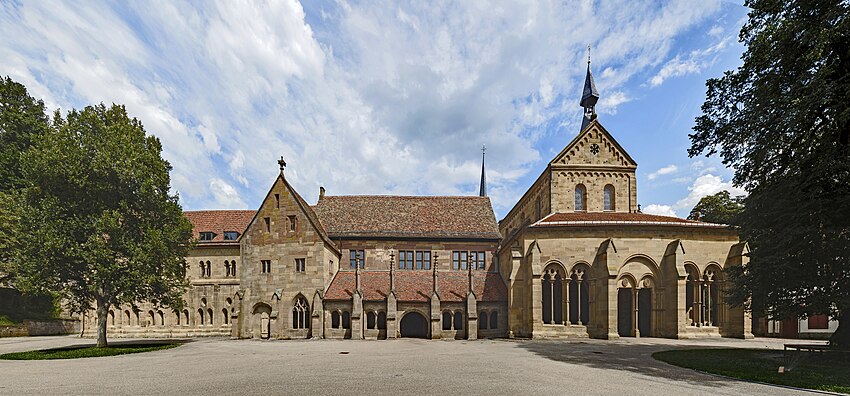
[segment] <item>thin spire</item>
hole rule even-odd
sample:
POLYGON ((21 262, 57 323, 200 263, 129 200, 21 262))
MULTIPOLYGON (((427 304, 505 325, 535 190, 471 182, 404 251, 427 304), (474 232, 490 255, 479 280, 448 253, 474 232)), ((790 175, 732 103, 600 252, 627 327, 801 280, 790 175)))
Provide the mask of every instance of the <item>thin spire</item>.
POLYGON ((580 106, 584 108, 584 116, 582 122, 581 130, 584 130, 591 121, 596 118, 595 105, 600 97, 593 78, 590 67, 591 60, 590 57, 590 46, 588 46, 587 71, 582 95, 580 103, 580 106))
POLYGON ((483 197, 487 197, 486 186, 485 163, 486 145, 482 145, 482 166, 480 183, 480 187, 479 196, 483 197))

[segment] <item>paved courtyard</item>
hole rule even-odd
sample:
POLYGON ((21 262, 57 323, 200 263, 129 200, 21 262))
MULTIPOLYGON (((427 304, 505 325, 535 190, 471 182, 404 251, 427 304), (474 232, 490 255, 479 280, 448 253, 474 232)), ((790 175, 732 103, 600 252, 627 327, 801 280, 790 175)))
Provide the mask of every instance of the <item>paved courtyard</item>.
MULTIPOLYGON (((651 352, 675 348, 716 347, 781 348, 782 340, 721 340, 687 341, 645 338, 620 341, 522 341, 514 340, 432 341, 409 339, 390 341, 267 341, 216 339, 200 339, 174 349, 141 354, 72 360, 40 361, 0 361, 0 394, 388 394, 405 395, 428 394, 562 394, 659 395, 663 394, 766 395, 800 394, 797 390, 732 380, 671 366, 651 359, 651 352)), ((0 353, 91 343, 92 340, 72 337, 0 338, 0 353)))

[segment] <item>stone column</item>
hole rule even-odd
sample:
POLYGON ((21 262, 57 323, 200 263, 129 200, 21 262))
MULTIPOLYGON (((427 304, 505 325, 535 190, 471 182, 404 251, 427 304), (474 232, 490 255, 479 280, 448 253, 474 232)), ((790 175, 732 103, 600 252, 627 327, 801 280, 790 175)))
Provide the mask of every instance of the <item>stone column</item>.
POLYGON ((582 283, 582 282, 581 278, 578 278, 577 283, 578 292, 577 295, 577 317, 578 325, 585 325, 582 321, 581 308, 582 283))
POLYGON ((632 289, 633 299, 633 308, 634 306, 633 315, 634 315, 633 320, 633 332, 635 337, 638 338, 640 337, 640 332, 638 323, 639 319, 639 306, 638 302, 639 292, 639 288, 635 287, 632 289))
POLYGON ((564 284, 565 285, 564 290, 565 295, 564 302, 565 306, 564 311, 564 325, 569 326, 571 325, 570 310, 570 293, 571 277, 567 277, 564 284))

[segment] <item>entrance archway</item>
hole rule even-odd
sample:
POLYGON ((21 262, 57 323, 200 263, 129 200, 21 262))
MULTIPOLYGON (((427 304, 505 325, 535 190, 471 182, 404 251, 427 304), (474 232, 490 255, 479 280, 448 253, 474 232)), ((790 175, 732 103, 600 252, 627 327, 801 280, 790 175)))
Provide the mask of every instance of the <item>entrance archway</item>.
POLYGON ((638 328, 641 336, 643 337, 651 335, 652 327, 651 323, 652 305, 652 293, 653 289, 645 288, 641 288, 638 292, 638 328))
POLYGON ((425 316, 417 312, 409 312, 402 317, 400 324, 400 333, 402 338, 428 338, 428 321, 425 316))
POLYGON ((272 311, 270 306, 264 303, 259 303, 253 308, 254 324, 256 333, 253 334, 255 338, 258 336, 263 339, 268 339, 271 335, 270 329, 271 325, 271 313, 272 311))

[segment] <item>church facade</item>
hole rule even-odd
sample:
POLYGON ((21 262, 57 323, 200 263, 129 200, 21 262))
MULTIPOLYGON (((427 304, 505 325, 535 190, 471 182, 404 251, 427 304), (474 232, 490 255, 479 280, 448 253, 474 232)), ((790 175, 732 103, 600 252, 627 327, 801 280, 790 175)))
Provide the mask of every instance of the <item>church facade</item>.
MULTIPOLYGON (((583 337, 614 339, 621 337, 752 337, 749 313, 724 303, 725 272, 746 262, 747 247, 728 226, 641 213, 637 204, 636 163, 599 122, 594 110, 598 96, 589 65, 581 105, 586 109, 580 133, 549 163, 535 182, 498 224, 486 191, 483 164, 480 196, 326 196, 322 188, 316 205, 310 206, 287 181, 283 157, 279 162, 280 172, 259 208, 252 211, 187 211, 199 242, 188 259, 186 309, 170 310, 148 303, 113 308, 109 314, 109 336, 189 337, 211 335, 266 339, 342 338, 361 339, 392 339, 402 337, 465 339, 505 337, 552 338, 583 337)), ((93 315, 85 316, 86 328, 95 329, 93 315)))

